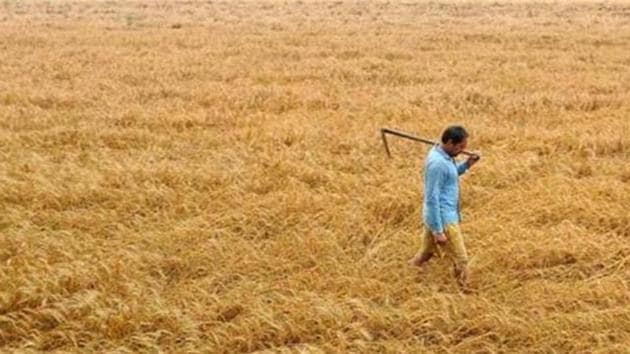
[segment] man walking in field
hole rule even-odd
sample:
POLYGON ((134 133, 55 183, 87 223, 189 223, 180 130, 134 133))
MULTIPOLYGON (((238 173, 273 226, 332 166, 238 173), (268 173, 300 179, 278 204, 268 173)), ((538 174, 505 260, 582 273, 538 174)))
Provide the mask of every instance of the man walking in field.
POLYGON ((463 238, 459 225, 461 220, 460 207, 459 176, 463 174, 479 160, 479 155, 470 156, 466 161, 458 163, 454 158, 466 149, 468 134, 462 126, 450 126, 443 132, 440 144, 434 146, 429 153, 425 162, 423 216, 425 230, 422 240, 422 247, 418 254, 410 261, 411 265, 416 266, 422 269, 437 251, 443 250, 453 260, 455 277, 462 291, 468 292, 468 257, 463 238))

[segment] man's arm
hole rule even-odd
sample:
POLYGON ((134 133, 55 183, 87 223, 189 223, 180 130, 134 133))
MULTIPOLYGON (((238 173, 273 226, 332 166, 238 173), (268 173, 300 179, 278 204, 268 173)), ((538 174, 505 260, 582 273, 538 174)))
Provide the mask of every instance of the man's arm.
POLYGON ((460 175, 460 176, 465 173, 480 159, 480 155, 471 155, 466 161, 458 163, 457 166, 458 175, 460 175))
POLYGON ((426 211, 427 220, 426 221, 433 234, 440 234, 444 232, 441 215, 439 198, 445 174, 443 165, 439 163, 431 163, 427 165, 425 181, 425 185, 426 211))
POLYGON ((468 161, 465 161, 457 163, 457 167, 458 175, 463 175, 470 167, 468 163, 468 161))

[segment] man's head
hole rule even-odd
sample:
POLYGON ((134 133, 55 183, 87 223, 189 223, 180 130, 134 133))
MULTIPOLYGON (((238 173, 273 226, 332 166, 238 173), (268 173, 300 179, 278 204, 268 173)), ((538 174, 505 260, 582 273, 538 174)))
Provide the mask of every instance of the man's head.
POLYGON ((461 126, 450 126, 443 132, 441 140, 442 147, 451 157, 455 157, 465 149, 467 145, 467 141, 468 135, 467 131, 461 126))

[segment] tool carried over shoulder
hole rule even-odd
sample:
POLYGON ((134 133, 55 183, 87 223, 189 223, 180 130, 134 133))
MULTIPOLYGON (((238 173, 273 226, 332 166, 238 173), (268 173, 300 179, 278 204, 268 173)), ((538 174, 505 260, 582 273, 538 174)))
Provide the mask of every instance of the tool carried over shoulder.
MULTIPOLYGON (((392 157, 388 146, 386 134, 390 134, 401 137, 420 142, 431 145, 437 145, 437 142, 421 138, 407 133, 392 129, 386 128, 381 128, 381 134, 385 149, 388 157, 392 157)), ((479 158, 479 155, 465 150, 460 153, 470 156, 474 156, 479 158)))

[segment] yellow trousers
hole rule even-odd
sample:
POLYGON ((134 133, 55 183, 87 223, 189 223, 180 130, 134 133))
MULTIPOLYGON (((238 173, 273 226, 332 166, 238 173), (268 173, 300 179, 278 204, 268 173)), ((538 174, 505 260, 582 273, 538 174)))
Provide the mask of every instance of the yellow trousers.
POLYGON ((464 242, 464 238, 458 224, 449 224, 444 227, 444 232, 448 240, 445 244, 438 245, 430 229, 426 225, 422 241, 421 254, 429 257, 437 253, 440 255, 445 254, 453 261, 455 276, 460 286, 467 286, 468 270, 468 257, 466 248, 464 242))

